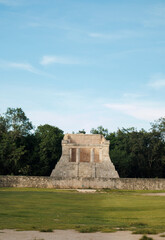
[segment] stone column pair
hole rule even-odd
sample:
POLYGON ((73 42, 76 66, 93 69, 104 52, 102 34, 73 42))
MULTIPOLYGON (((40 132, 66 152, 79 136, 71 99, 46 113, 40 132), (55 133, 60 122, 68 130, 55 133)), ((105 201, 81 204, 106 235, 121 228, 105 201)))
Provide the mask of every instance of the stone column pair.
MULTIPOLYGON (((80 148, 76 148, 76 163, 79 163, 80 161, 80 148)), ((71 147, 69 152, 70 156, 70 161, 72 161, 72 149, 71 147)))
MULTIPOLYGON (((91 148, 90 155, 90 162, 93 163, 95 159, 95 155, 94 148, 91 148)), ((76 163, 79 163, 80 161, 80 148, 76 148, 76 163)), ((99 157, 100 161, 102 158, 102 152, 100 148, 99 157)), ((70 150, 70 161, 72 158, 72 147, 70 150)))
MULTIPOLYGON (((77 148, 76 151, 76 163, 79 163, 80 161, 80 148, 77 148)), ((92 147, 90 155, 90 162, 94 162, 94 150, 92 147)))

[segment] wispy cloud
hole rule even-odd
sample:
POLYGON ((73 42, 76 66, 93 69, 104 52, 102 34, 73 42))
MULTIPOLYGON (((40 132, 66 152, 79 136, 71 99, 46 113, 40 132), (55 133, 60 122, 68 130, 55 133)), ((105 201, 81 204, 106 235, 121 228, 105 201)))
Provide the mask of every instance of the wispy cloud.
POLYGON ((80 130, 84 129, 89 133, 92 128, 96 128, 101 125, 108 126, 113 124, 113 120, 112 119, 107 117, 107 118, 101 114, 97 114, 97 118, 95 113, 93 112, 86 112, 76 113, 76 112, 71 114, 66 112, 64 113, 56 113, 52 111, 46 111, 31 110, 27 111, 28 116, 32 121, 35 126, 37 126, 43 124, 49 124, 54 126, 58 126, 61 129, 65 131, 65 133, 72 133, 72 131, 78 132, 80 130), (87 119, 89 120, 87 122, 86 118, 87 119))
POLYGON ((34 74, 46 76, 51 78, 55 78, 55 76, 47 73, 36 68, 31 65, 32 64, 21 62, 15 62, 0 60, 0 68, 7 69, 7 70, 10 69, 16 69, 24 71, 30 72, 34 74))
POLYGON ((80 64, 80 61, 77 60, 72 58, 67 57, 55 56, 43 56, 41 61, 40 62, 41 65, 47 65, 55 63, 60 64, 80 64))
POLYGON ((165 5, 163 4, 155 4, 157 5, 152 5, 152 7, 147 10, 146 15, 147 16, 148 16, 143 22, 144 26, 147 27, 152 28, 160 26, 164 26, 165 24, 165 5))
POLYGON ((165 87, 165 78, 163 79, 157 80, 149 83, 148 85, 151 87, 156 88, 154 89, 159 89, 163 87, 165 87))
POLYGON ((105 108, 106 107, 112 110, 118 111, 125 114, 133 117, 137 119, 143 120, 152 121, 159 118, 163 116, 165 116, 165 107, 160 107, 159 104, 152 103, 148 103, 142 102, 144 103, 137 103, 123 104, 115 103, 105 104, 105 108))
POLYGON ((165 6, 163 3, 162 5, 158 4, 154 6, 149 10, 149 13, 154 16, 164 17, 165 15, 165 6))
POLYGON ((34 73, 39 74, 40 72, 40 71, 33 67, 31 64, 27 63, 12 62, 8 61, 0 60, 0 67, 3 68, 9 69, 10 68, 18 69, 23 70, 34 73))
POLYGON ((124 93, 123 96, 124 98, 135 99, 139 98, 144 97, 144 95, 137 93, 124 93))
POLYGON ((41 27, 42 25, 40 23, 36 22, 29 22, 28 25, 30 27, 35 27, 33 28, 37 27, 41 27))
POLYGON ((24 70, 35 73, 38 71, 31 65, 29 64, 20 63, 16 63, 12 62, 8 64, 9 67, 16 68, 24 70))
POLYGON ((9 6, 16 6, 22 4, 23 1, 19 0, 0 0, 0 4, 6 5, 9 6))
POLYGON ((149 86, 157 90, 165 87, 165 76, 161 74, 157 74, 155 75, 150 79, 152 80, 148 83, 148 87, 149 86))
POLYGON ((98 32, 89 33, 89 36, 93 38, 104 39, 112 40, 116 40, 126 38, 135 37, 139 36, 139 33, 132 31, 126 30, 122 30, 124 31, 120 31, 112 33, 96 33, 98 32))

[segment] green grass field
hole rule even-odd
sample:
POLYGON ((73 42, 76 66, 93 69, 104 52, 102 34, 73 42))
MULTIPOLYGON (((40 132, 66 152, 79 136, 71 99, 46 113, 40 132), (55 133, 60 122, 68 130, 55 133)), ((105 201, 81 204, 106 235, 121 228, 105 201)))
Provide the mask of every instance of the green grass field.
POLYGON ((34 230, 47 231, 51 231, 51 229, 76 229, 81 232, 87 232, 98 231, 109 232, 119 230, 126 230, 128 229, 136 233, 140 233, 144 234, 151 233, 165 232, 165 196, 146 196, 142 194, 147 191, 108 191, 92 193, 79 193, 75 191, 69 191, 50 189, 0 188, 0 229, 34 230))

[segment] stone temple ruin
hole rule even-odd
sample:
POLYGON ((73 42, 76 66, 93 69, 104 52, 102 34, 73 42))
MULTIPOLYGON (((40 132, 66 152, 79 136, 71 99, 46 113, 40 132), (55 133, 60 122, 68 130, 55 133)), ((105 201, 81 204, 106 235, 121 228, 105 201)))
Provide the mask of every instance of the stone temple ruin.
POLYGON ((55 177, 56 179, 83 178, 120 178, 113 164, 110 159, 109 154, 109 149, 110 141, 107 141, 102 135, 98 134, 65 134, 64 138, 62 141, 62 155, 59 161, 52 172, 50 177, 55 177))

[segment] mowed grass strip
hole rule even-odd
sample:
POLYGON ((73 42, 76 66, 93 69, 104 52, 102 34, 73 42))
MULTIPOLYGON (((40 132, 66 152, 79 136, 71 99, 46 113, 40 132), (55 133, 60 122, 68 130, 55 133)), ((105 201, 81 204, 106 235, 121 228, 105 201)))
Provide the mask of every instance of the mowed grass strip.
POLYGON ((126 230, 128 229, 138 233, 156 233, 165 231, 165 196, 144 196, 142 191, 109 191, 101 193, 79 193, 75 191, 69 191, 49 189, 0 188, 0 229, 36 230, 45 231, 53 229, 76 229, 81 232, 87 232, 98 231, 109 232, 119 230, 126 230))

